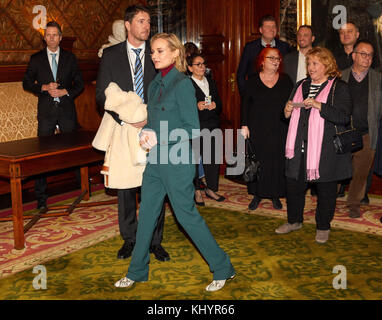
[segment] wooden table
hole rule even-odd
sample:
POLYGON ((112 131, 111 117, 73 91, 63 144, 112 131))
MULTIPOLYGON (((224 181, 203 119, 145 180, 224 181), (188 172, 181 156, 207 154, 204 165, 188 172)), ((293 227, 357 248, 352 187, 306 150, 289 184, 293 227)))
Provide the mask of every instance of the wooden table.
MULTIPOLYGON (((4 218, 1 220, 13 220, 14 240, 14 245, 15 249, 24 249, 25 237, 24 233, 28 231, 33 224, 43 217, 64 215, 68 215, 73 211, 76 206, 82 206, 79 203, 82 199, 89 200, 89 189, 88 166, 93 163, 104 160, 104 153, 96 151, 91 145, 96 132, 83 131, 79 131, 74 133, 32 138, 0 143, 0 176, 10 179, 12 207, 12 218, 4 218), (70 209, 63 213, 51 213, 41 212, 34 216, 23 216, 22 195, 22 180, 28 177, 61 169, 71 168, 72 167, 81 167, 81 194, 71 206, 49 207, 49 209, 66 208, 70 209), (24 227, 23 221, 27 218, 33 219, 24 227)), ((94 203, 90 205, 96 205, 100 203, 94 203)))

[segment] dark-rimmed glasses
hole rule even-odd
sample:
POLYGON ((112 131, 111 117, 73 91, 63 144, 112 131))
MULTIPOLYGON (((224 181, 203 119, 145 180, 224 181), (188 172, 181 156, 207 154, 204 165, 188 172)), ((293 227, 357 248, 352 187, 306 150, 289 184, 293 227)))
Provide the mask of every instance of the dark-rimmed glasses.
POLYGON ((204 61, 203 63, 199 62, 199 63, 192 64, 192 65, 196 65, 196 66, 200 67, 203 66, 201 65, 206 66, 206 64, 204 61))
POLYGON ((281 58, 279 57, 267 56, 266 58, 270 59, 271 61, 275 61, 280 62, 281 60, 281 58))
POLYGON ((354 53, 359 54, 360 54, 362 58, 366 58, 370 59, 373 58, 373 53, 359 52, 354 51, 354 53))

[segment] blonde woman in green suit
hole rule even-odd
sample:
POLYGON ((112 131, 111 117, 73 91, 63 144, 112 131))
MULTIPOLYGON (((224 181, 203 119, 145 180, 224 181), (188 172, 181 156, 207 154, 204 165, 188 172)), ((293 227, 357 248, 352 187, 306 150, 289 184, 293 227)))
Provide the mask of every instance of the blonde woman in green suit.
POLYGON ((151 41, 151 55, 156 69, 161 71, 150 84, 148 92, 148 121, 141 134, 141 145, 150 150, 149 161, 143 174, 142 191, 142 197, 140 209, 136 242, 127 276, 115 283, 116 287, 131 287, 134 283, 148 280, 149 266, 149 250, 150 242, 164 199, 167 193, 178 221, 189 235, 207 262, 213 275, 213 282, 206 287, 206 291, 217 291, 223 287, 227 279, 233 278, 235 271, 228 256, 218 245, 205 222, 195 207, 193 178, 195 174, 195 167, 189 155, 187 163, 172 163, 171 155, 176 150, 188 150, 191 155, 190 139, 195 138, 195 132, 200 129, 194 89, 190 79, 183 73, 187 68, 183 46, 177 37, 173 34, 160 33, 154 36, 151 41), (171 141, 171 134, 176 128, 188 133, 188 137, 180 137, 175 141, 171 141), (163 130, 164 123, 168 130, 163 130))

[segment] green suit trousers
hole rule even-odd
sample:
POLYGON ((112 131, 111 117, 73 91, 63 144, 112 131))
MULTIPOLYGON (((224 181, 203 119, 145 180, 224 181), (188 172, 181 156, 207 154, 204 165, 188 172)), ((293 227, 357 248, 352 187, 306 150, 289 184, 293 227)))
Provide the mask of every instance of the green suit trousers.
POLYGON ((137 235, 136 236, 136 244, 133 251, 130 265, 128 270, 127 277, 135 281, 147 281, 149 272, 149 249, 154 229, 164 201, 165 195, 167 194, 175 213, 177 219, 194 243, 207 262, 215 280, 220 280, 227 279, 234 275, 235 271, 228 256, 219 246, 215 240, 204 220, 199 213, 195 206, 194 199, 194 190, 193 180, 195 173, 195 165, 191 164, 153 164, 149 163, 146 167, 143 176, 141 205, 139 211, 137 235))

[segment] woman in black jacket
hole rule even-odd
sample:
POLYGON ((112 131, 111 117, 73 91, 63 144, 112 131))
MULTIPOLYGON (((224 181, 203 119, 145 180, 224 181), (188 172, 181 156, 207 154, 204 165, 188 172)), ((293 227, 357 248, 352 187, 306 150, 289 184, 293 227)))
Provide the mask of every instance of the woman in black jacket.
POLYGON ((317 191, 316 228, 316 242, 324 243, 329 239, 330 223, 334 216, 336 204, 337 182, 352 177, 351 153, 337 154, 333 141, 336 131, 335 126, 345 126, 349 123, 352 110, 352 101, 347 84, 340 79, 341 75, 331 52, 325 48, 315 47, 308 52, 306 57, 308 77, 296 84, 292 97, 294 101, 288 101, 284 109, 284 116, 290 120, 285 152, 286 157, 287 207, 288 222, 276 229, 276 234, 284 234, 302 228, 306 186, 308 182, 316 184, 317 191))
MULTIPOLYGON (((221 196, 216 193, 218 191, 219 173, 219 169, 220 165, 216 163, 215 147, 216 139, 212 134, 211 137, 210 149, 208 147, 209 155, 203 154, 203 143, 209 143, 209 142, 202 130, 207 129, 210 133, 215 129, 220 128, 220 115, 222 111, 222 103, 218 93, 217 87, 215 81, 209 76, 205 77, 206 67, 205 60, 201 54, 197 53, 192 55, 187 59, 188 69, 191 74, 191 79, 195 89, 200 125, 201 134, 200 143, 200 150, 202 158, 202 164, 204 169, 207 186, 205 193, 207 197, 219 202, 224 201, 225 197, 221 196)), ((199 170, 196 170, 197 174, 194 180, 195 190, 195 202, 199 205, 204 205, 198 174, 199 170)))

